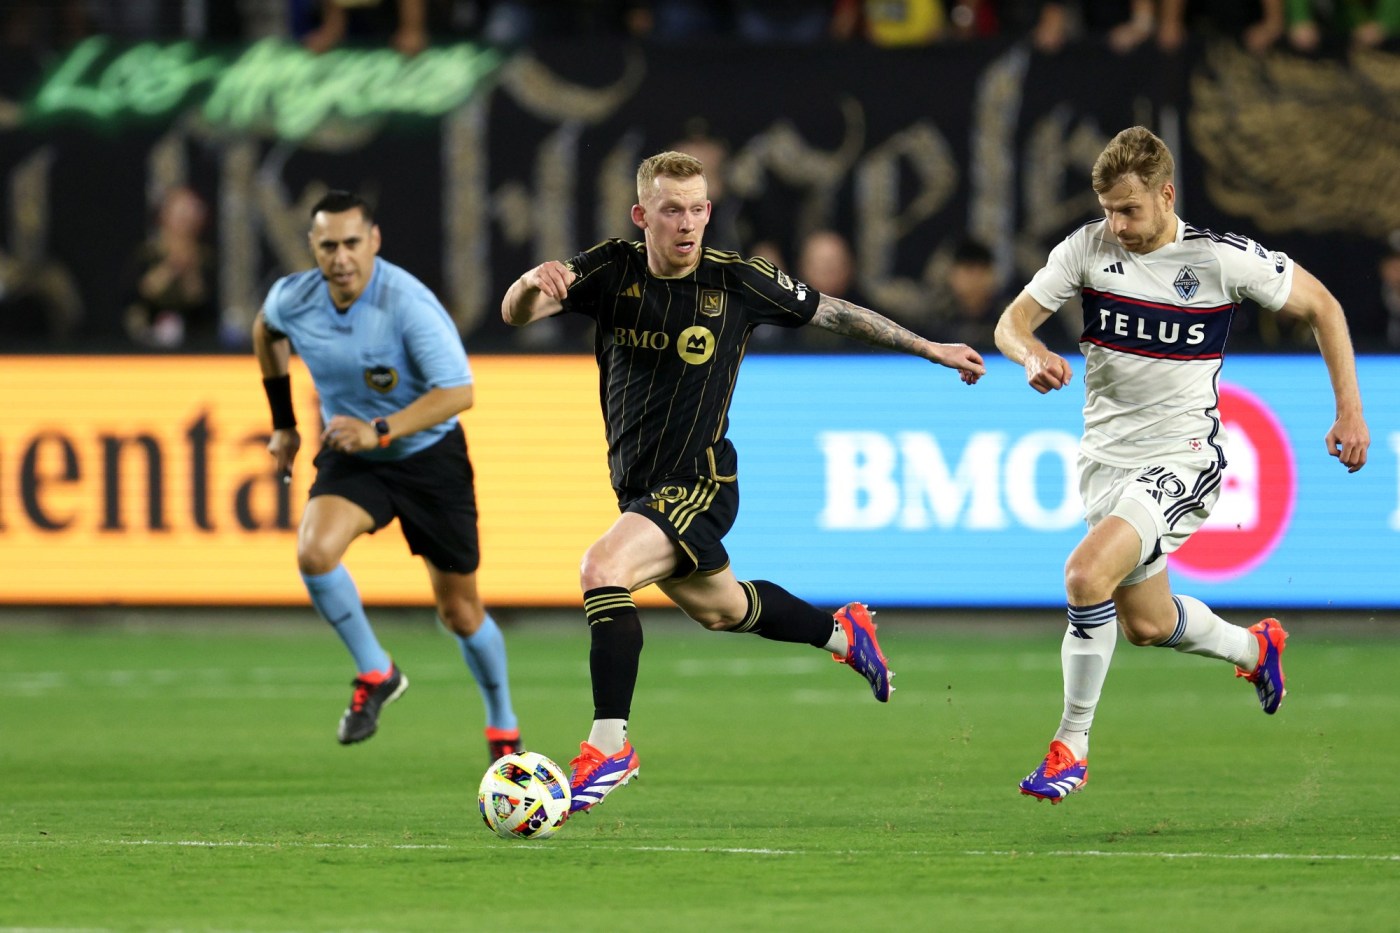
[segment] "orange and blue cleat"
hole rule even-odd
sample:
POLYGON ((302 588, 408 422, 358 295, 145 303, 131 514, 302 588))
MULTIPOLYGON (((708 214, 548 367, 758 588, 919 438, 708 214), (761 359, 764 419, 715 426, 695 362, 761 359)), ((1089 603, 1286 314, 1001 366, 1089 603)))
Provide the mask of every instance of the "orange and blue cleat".
POLYGON ((1069 747, 1059 740, 1054 740, 1050 744, 1048 753, 1040 765, 1019 784, 1020 793, 1057 804, 1071 793, 1078 792, 1087 781, 1087 759, 1077 759, 1069 747))
POLYGON ((833 660, 849 665, 870 683, 874 697, 881 702, 888 702, 895 689, 891 683, 894 673, 889 670, 887 660, 881 651, 875 634, 876 626, 871 613, 866 606, 858 602, 851 602, 834 614, 835 621, 842 626, 847 638, 848 652, 845 657, 832 653, 833 660))
POLYGON ((1253 672, 1246 672, 1236 666, 1236 677, 1242 677, 1255 686, 1260 704, 1264 713, 1271 715, 1278 710, 1286 693, 1284 674, 1281 664, 1281 655, 1285 648, 1288 634, 1276 619, 1267 618, 1248 628, 1259 641, 1260 650, 1258 664, 1253 672))
POLYGON ((572 760, 570 778, 571 792, 570 815, 588 811, 618 787, 627 783, 639 772, 639 759, 629 740, 617 754, 607 756, 594 746, 586 742, 581 742, 579 755, 572 760))

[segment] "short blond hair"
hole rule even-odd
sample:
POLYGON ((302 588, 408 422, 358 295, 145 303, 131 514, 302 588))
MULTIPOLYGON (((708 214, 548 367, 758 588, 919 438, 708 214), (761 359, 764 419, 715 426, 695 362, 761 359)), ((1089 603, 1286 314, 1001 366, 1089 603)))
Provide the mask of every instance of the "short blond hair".
POLYGON ((1150 189, 1157 189, 1172 181, 1174 170, 1174 159, 1168 147, 1160 138, 1144 127, 1134 126, 1119 132, 1096 159, 1092 171, 1092 186, 1095 192, 1103 194, 1115 187, 1128 175, 1135 175, 1150 189))
POLYGON ((638 168, 636 177, 639 202, 644 201, 657 177, 663 176, 679 179, 686 179, 704 175, 704 166, 700 160, 685 153, 674 151, 663 151, 642 161, 638 168))

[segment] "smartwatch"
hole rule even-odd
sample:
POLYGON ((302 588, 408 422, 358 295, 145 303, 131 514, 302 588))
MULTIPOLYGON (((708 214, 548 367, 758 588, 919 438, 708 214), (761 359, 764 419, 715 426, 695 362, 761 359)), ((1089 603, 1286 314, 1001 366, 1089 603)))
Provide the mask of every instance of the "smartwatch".
POLYGON ((378 440, 378 446, 381 448, 387 447, 391 442, 390 425, 384 417, 373 418, 371 423, 375 430, 378 440))

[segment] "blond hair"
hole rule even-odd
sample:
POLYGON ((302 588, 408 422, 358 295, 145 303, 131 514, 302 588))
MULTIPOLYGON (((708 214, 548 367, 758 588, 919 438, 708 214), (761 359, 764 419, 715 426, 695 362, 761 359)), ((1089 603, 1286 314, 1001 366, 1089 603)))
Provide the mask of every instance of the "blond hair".
POLYGON ((700 160, 690 155, 675 151, 666 151, 654 155, 642 161, 637 170, 637 189, 639 202, 645 201, 646 197, 657 177, 662 176, 683 179, 704 175, 704 166, 700 160))
POLYGON ((1098 194, 1104 194, 1119 184, 1126 176, 1135 175, 1150 189, 1157 189, 1171 181, 1174 173, 1174 159, 1168 147, 1160 138, 1144 127, 1134 126, 1118 133, 1097 158, 1092 169, 1092 187, 1098 194))

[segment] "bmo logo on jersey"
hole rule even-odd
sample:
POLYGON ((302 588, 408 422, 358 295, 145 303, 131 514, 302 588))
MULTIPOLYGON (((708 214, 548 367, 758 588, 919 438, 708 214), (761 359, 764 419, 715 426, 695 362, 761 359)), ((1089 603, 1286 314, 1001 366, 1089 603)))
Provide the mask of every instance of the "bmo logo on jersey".
POLYGON ((688 327, 682 331, 677 340, 676 349, 681 359, 687 363, 694 365, 705 363, 712 357, 716 346, 716 336, 707 328, 699 325, 688 327))
MULTIPOLYGON (((712 357, 716 347, 716 337, 707 327, 696 325, 687 328, 680 333, 675 342, 675 351, 684 362, 695 365, 703 364, 712 357)), ((622 347, 647 349, 661 351, 671 346, 671 337, 663 331, 641 331, 620 327, 615 329, 613 344, 622 347)))
POLYGON ((1229 435, 1228 466, 1224 474, 1222 492, 1207 522, 1170 558, 1173 571, 1212 582, 1222 582, 1244 575, 1268 558, 1287 529, 1295 504, 1296 486, 1294 458, 1284 430, 1264 402, 1244 389, 1221 383, 1219 410, 1229 435))

